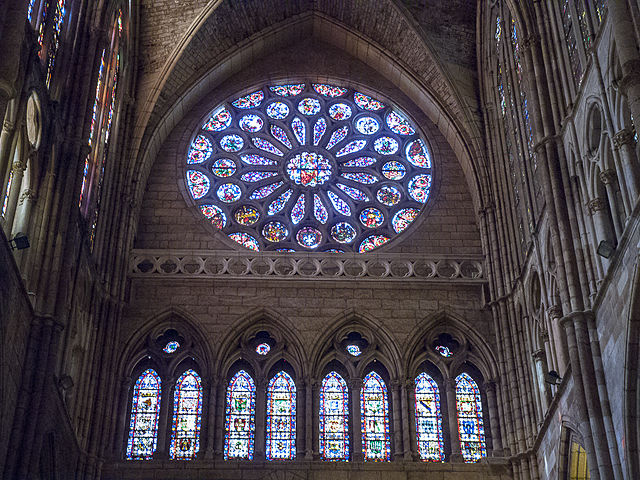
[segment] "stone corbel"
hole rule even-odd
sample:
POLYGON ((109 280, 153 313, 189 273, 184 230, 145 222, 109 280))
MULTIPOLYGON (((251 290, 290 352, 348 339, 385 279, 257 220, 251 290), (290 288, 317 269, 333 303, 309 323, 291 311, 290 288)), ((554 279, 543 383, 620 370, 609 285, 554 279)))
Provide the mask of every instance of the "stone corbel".
POLYGON ((593 214, 600 211, 604 211, 606 209, 607 205, 607 204, 603 199, 599 198, 595 198, 587 203, 587 207, 588 207, 590 212, 593 214))
POLYGON ((616 149, 619 149, 625 145, 633 145, 635 142, 635 132, 628 128, 626 128, 616 133, 613 137, 613 142, 616 149))

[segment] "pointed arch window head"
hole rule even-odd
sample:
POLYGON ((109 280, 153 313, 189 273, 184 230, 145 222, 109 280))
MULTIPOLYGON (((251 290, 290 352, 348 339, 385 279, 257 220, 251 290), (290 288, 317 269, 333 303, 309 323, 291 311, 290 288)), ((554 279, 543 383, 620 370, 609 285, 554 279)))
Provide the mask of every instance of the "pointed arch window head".
POLYGON ((284 371, 280 371, 270 380, 267 391, 267 417, 266 440, 266 456, 267 460, 285 459, 290 460, 295 459, 296 451, 296 386, 291 376, 284 371))
POLYGON ((177 381, 174 396, 174 409, 170 450, 170 459, 194 459, 200 448, 200 438, 202 407, 202 388, 200 376, 193 370, 189 369, 183 373, 177 381))
POLYGON ((365 461, 390 461, 391 452, 390 443, 389 412, 388 391, 385 383, 378 373, 372 371, 364 378, 360 396, 361 406, 362 442, 365 461))
POLYGON ((349 461, 348 393, 348 388, 346 382, 337 372, 332 371, 323 379, 320 394, 320 409, 319 413, 320 425, 319 444, 321 457, 325 460, 334 461, 349 461))
POLYGON ((226 405, 225 439, 224 456, 225 460, 234 458, 251 460, 253 456, 255 423, 255 401, 256 393, 255 384, 251 376, 245 370, 240 370, 232 377, 227 388, 226 405))
POLYGON ((423 372, 418 375, 415 380, 415 412, 418 453, 421 460, 426 461, 442 462, 445 460, 444 453, 444 445, 439 390, 437 384, 430 376, 423 372))
POLYGON ((461 449, 465 462, 475 462, 486 456, 486 447, 481 396, 479 388, 475 381, 467 373, 463 373, 456 377, 456 401, 458 420, 458 426, 461 449))
POLYGON ((157 441, 158 416, 160 411, 161 391, 161 380, 155 370, 147 369, 140 375, 135 384, 133 391, 129 432, 126 454, 128 460, 150 460, 156 449, 157 441))
POLYGON ((568 480, 590 480, 590 475, 588 467, 588 462, 586 450, 579 443, 572 439, 569 460, 569 473, 568 480))

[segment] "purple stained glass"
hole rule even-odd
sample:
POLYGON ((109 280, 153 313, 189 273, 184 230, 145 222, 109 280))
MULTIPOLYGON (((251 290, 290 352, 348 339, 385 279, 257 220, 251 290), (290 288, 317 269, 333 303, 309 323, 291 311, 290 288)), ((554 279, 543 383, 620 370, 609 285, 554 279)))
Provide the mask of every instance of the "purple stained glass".
POLYGON ((253 456, 255 423, 255 403, 256 391, 254 381, 246 371, 240 369, 231 379, 227 388, 226 399, 225 431, 224 460, 235 458, 251 460, 253 456))
POLYGON ((420 373, 415 380, 415 417, 418 454, 422 461, 445 462, 441 411, 440 410, 440 398, 438 386, 432 378, 425 373, 420 373))
POLYGON ((349 409, 348 388, 344 379, 337 372, 332 371, 323 379, 320 391, 319 426, 319 449, 321 457, 325 460, 334 461, 349 461, 349 409))
POLYGON ((217 176, 223 178, 231 176, 236 172, 236 165, 234 161, 230 159, 226 158, 220 158, 213 163, 211 167, 212 173, 217 176))
POLYGON ((355 200, 360 201, 369 201, 369 197, 365 193, 360 190, 356 188, 345 185, 341 183, 336 183, 336 186, 344 192, 350 197, 355 200))
POLYGON ((198 171, 192 170, 188 170, 186 173, 188 187, 193 198, 197 200, 205 196, 209 192, 210 186, 210 182, 208 178, 202 173, 198 171))
POLYGON ((353 159, 346 162, 341 166, 345 167, 368 167, 375 164, 377 161, 377 159, 373 157, 360 157, 353 159))
POLYGON ((304 123, 299 117, 295 117, 291 123, 291 126, 296 139, 300 145, 304 145, 306 142, 306 128, 304 123))
POLYGON ((279 163, 275 160, 269 159, 256 154, 241 155, 241 160, 245 163, 251 165, 260 165, 264 166, 269 165, 276 165, 279 163))
POLYGON ((346 216, 351 216, 351 211, 349 205, 336 194, 331 191, 327 191, 327 194, 335 210, 340 214, 346 216))
POLYGON ((369 185, 377 183, 380 180, 374 175, 359 172, 355 173, 348 173, 346 172, 341 175, 343 178, 364 184, 369 185))
POLYGON ((431 183, 431 175, 422 174, 421 175, 417 175, 410 180, 408 186, 408 190, 409 196, 419 203, 424 203, 427 201, 430 189, 431 183))
POLYGON ((377 133, 380 128, 380 124, 379 121, 372 117, 368 116, 364 116, 357 119, 355 123, 356 130, 363 134, 367 135, 371 135, 377 133))
POLYGON ((227 183, 219 186, 217 192, 217 197, 223 202, 228 203, 232 203, 239 200, 241 196, 242 192, 241 188, 237 185, 232 183, 227 183))
POLYGON ((406 148, 406 157, 409 162, 417 167, 424 168, 431 168, 430 156, 427 148, 423 141, 418 139, 409 143, 406 148))
POLYGON ((273 243, 278 242, 284 241, 288 236, 289 232, 286 226, 280 222, 274 221, 268 223, 263 226, 262 230, 262 234, 264 238, 268 241, 273 243))
POLYGON ((359 249, 359 253, 366 253, 371 251, 383 245, 389 241, 389 237, 382 235, 371 235, 364 240, 360 245, 359 249))
POLYGON ((246 233, 242 232, 230 233, 228 237, 244 247, 254 251, 258 251, 260 250, 258 241, 252 236, 246 233))
POLYGON ((375 372, 371 372, 363 378, 363 386, 360 393, 361 411, 362 443, 364 456, 366 461, 390 461, 391 454, 389 424, 389 407, 387 387, 383 379, 375 372))
POLYGON ((344 147, 336 153, 336 157, 344 156, 362 150, 366 146, 367 140, 356 140, 350 142, 344 147))
POLYGON ((283 156, 284 154, 283 152, 268 141, 262 138, 255 138, 255 136, 252 140, 253 144, 258 148, 272 154, 279 156, 283 156))
POLYGON ((194 370, 189 369, 180 376, 176 383, 174 393, 174 409, 172 427, 171 443, 169 449, 170 459, 190 460, 195 458, 200 449, 200 438, 203 394, 200 376, 194 370))
POLYGON ((357 231, 353 226, 346 222, 340 222, 331 227, 331 237, 336 241, 340 243, 351 243, 355 239, 357 235, 357 231))
POLYGON ((285 371, 280 371, 270 380, 267 389, 267 414, 266 437, 266 460, 294 460, 296 453, 296 387, 292 378, 285 371))
POLYGON ((201 211, 205 217, 209 219, 214 227, 214 228, 221 229, 226 226, 226 216, 224 212, 218 206, 214 205, 201 205, 201 211))
POLYGON ((249 182, 253 183, 261 181, 265 179, 273 177, 279 174, 276 172, 249 172, 242 175, 241 178, 242 181, 249 182))
POLYGON ((405 177, 406 171, 406 167, 401 163, 397 161, 389 161, 383 165, 382 169, 382 173, 387 179, 392 180, 400 180, 405 177))
POLYGON ((305 214, 305 194, 301 194, 298 199, 294 205, 291 212, 291 219, 294 225, 297 225, 304 218, 305 214))
POLYGON ((387 116, 386 120, 387 124, 392 131, 397 134, 402 135, 413 135, 417 132, 404 117, 392 110, 387 116))
POLYGON ((376 228, 381 226, 384 222, 384 215, 379 209, 372 207, 363 209, 359 217, 360 221, 365 227, 370 228, 376 228))
POLYGON ((213 147, 210 141, 206 137, 202 135, 198 135, 194 140, 191 146, 188 157, 187 164, 199 164, 205 162, 211 155, 213 151, 213 147))
POLYGON ((354 96, 354 100, 357 105, 361 108, 366 110, 375 111, 381 110, 385 108, 385 105, 369 96, 355 91, 354 96))
POLYGON ((286 171, 290 179, 296 184, 306 187, 313 187, 326 183, 331 176, 331 164, 326 158, 319 154, 314 152, 302 152, 290 159, 289 163, 287 164, 286 171))
POLYGON ((288 148, 292 150, 293 146, 291 142, 282 128, 281 128, 276 125, 271 125, 270 129, 271 133, 275 139, 279 141, 288 148))
POLYGON ((466 463, 476 462, 487 455, 486 448, 483 417, 482 404, 480 391, 475 381, 467 373, 463 373, 456 377, 456 399, 458 418, 458 430, 462 454, 466 463))
POLYGON ((352 115, 352 110, 350 106, 344 103, 339 103, 332 105, 329 109, 329 114, 331 118, 337 121, 348 120, 352 115))
POLYGON ((311 227, 303 227, 297 232, 296 238, 299 244, 304 247, 312 249, 318 247, 322 240, 322 235, 320 231, 315 228, 311 227))
POLYGON ((396 233, 400 233, 404 231, 418 216, 420 212, 418 209, 412 208, 406 208, 399 211, 393 216, 392 220, 392 224, 393 228, 396 233))
POLYGON ((293 189, 289 189, 283 193, 270 204, 267 211, 267 215, 274 215, 279 212, 283 210, 291 196, 293 192, 293 189))
POLYGON ((309 97, 300 101, 298 105, 298 111, 304 115, 311 116, 318 114, 322 108, 320 102, 314 98, 309 97))
POLYGON ((247 114, 240 119, 239 124, 240 128, 245 131, 252 133, 260 131, 264 127, 264 122, 260 116, 253 114, 247 114))
POLYGON ((266 112, 268 116, 274 119, 279 120, 286 118, 289 114, 290 110, 288 105, 282 102, 274 102, 268 105, 266 112))
POLYGON ((289 84, 274 86, 269 87, 274 94, 286 97, 295 96, 300 94, 304 90, 305 84, 301 83, 302 84, 289 84))
POLYGON ((128 460, 147 460, 151 459, 156 449, 157 441, 158 420, 161 400, 161 379, 154 369, 146 369, 138 378, 134 386, 126 454, 128 460))
POLYGON ((259 220, 260 216, 259 211, 255 208, 247 205, 243 205, 235 211, 234 216, 237 223, 244 226, 249 226, 255 224, 259 220))
POLYGON ((346 125, 333 132, 327 145, 325 148, 328 150, 332 148, 337 144, 343 140, 347 136, 349 128, 346 125))
POLYGON ((220 141, 220 145, 222 149, 228 152, 236 152, 240 150, 244 147, 244 140, 238 135, 228 135, 223 137, 220 141))
POLYGON ((327 84, 313 84, 313 89, 319 94, 328 97, 334 98, 342 96, 347 93, 348 89, 346 88, 334 86, 327 84))
POLYGON ((327 124, 325 119, 321 117, 316 122, 314 126, 313 141, 314 146, 318 145, 327 128, 327 124))
POLYGON ((240 109, 247 109, 259 107, 262 102, 264 98, 264 92, 260 90, 245 96, 241 97, 236 100, 232 102, 232 105, 240 109))
POLYGON ((376 195, 377 200, 384 205, 389 206, 393 206, 400 202, 401 197, 401 193, 395 186, 383 185, 378 191, 376 195))
POLYGON ((383 155, 390 155, 396 153, 398 150, 399 146, 398 142, 394 139, 390 137, 381 137, 375 140, 374 145, 374 149, 379 153, 383 155))
POLYGON ((328 220, 328 212, 321 199, 318 194, 314 194, 314 216, 321 224, 326 224, 328 220))
POLYGON ((267 343, 262 343, 256 346, 256 352, 258 355, 265 356, 270 352, 271 348, 269 344, 267 343))
POLYGON ((281 180, 280 182, 273 183, 259 188, 252 193, 249 198, 253 200, 265 198, 269 196, 284 184, 281 180))
POLYGON ((211 116, 208 121, 204 124, 202 128, 209 131, 214 132, 219 132, 224 130, 230 126, 232 119, 231 112, 224 106, 217 109, 211 116))

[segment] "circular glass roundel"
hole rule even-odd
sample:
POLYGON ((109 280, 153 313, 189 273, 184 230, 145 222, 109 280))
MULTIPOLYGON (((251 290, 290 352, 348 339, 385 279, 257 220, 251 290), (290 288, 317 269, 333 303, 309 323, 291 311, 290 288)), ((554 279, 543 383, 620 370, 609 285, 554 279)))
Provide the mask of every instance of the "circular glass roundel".
POLYGON ((219 230, 243 247, 256 251, 267 250, 280 252, 309 251, 340 253, 347 251, 366 253, 385 244, 404 231, 418 218, 429 198, 432 179, 432 163, 426 141, 410 119, 388 103, 367 94, 336 85, 301 83, 267 85, 232 98, 215 108, 192 138, 192 142, 185 150, 184 171, 187 187, 200 212, 219 230))

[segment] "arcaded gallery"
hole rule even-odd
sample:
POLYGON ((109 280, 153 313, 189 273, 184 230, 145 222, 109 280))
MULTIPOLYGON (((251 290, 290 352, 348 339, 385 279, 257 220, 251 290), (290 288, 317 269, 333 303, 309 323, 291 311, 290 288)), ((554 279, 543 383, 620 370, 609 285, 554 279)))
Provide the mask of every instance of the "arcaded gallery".
POLYGON ((640 119, 640 0, 1 0, 0 15, 0 479, 15 480, 639 480, 640 474, 640 150, 634 119, 640 119))

